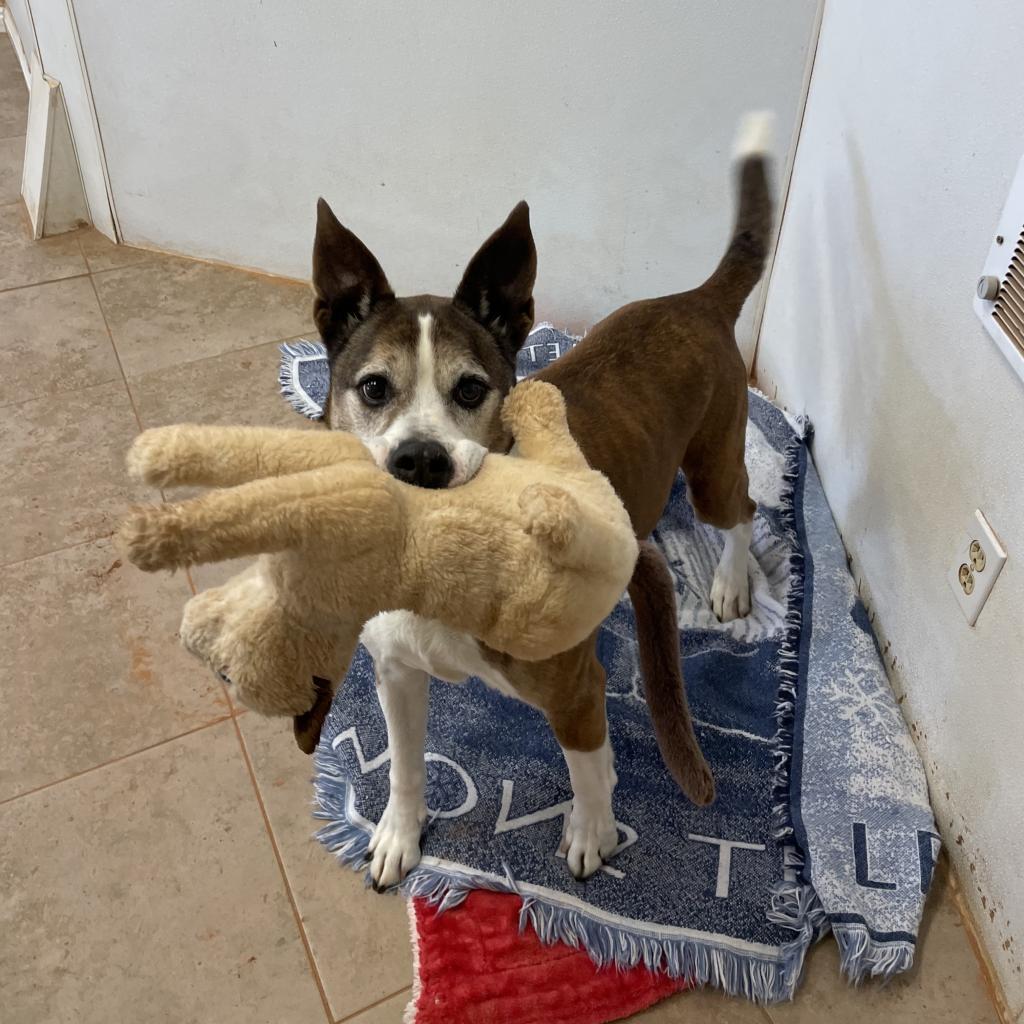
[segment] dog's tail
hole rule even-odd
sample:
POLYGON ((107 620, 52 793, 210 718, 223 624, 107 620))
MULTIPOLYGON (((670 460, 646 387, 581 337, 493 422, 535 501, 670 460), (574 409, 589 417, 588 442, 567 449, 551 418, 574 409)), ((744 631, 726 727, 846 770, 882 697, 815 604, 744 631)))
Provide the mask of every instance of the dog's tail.
POLYGON ((640 543, 640 554, 628 589, 636 619, 640 663, 645 695, 662 758, 669 772, 685 794, 694 804, 701 806, 711 803, 715 794, 714 780, 694 733, 681 670, 674 585, 667 566, 658 548, 648 541, 640 543))
POLYGON ((728 246, 718 266, 702 288, 715 292, 719 306, 735 320, 738 316, 746 299, 762 275, 766 262, 771 238, 773 207, 768 179, 775 115, 767 111, 747 113, 741 120, 734 147, 733 157, 738 187, 738 205, 734 231, 728 246))

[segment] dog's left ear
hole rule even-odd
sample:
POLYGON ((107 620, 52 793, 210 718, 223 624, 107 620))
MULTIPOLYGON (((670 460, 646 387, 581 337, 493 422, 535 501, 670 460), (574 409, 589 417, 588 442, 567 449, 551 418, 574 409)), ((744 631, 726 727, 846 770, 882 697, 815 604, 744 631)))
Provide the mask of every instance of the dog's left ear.
POLYGON ((378 261, 356 235, 341 224, 325 200, 320 198, 317 204, 317 222, 313 253, 314 320, 330 356, 335 355, 346 343, 353 330, 381 304, 394 299, 394 294, 378 261))
POLYGON ((506 358, 512 362, 533 325, 534 315, 533 287, 536 275, 537 256, 529 218, 529 209, 526 201, 520 201, 511 212, 506 220, 484 243, 470 261, 454 297, 454 302, 493 334, 506 358))

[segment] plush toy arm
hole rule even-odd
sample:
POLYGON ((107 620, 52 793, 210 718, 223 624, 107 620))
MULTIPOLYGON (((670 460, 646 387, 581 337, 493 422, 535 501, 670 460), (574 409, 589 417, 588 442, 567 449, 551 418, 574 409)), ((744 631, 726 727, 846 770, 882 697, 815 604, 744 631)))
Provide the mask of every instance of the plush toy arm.
POLYGON ((358 439, 347 433, 250 427, 185 425, 149 429, 137 437, 127 455, 127 467, 132 477, 157 487, 180 485, 226 487, 261 478, 295 473, 351 460, 370 460, 371 456, 358 439))
POLYGON ((556 387, 546 382, 528 380, 518 385, 511 391, 502 408, 502 420, 511 433, 522 456, 545 465, 572 470, 589 468, 585 458, 569 431, 563 397, 556 387))
POLYGON ((222 490, 215 490, 191 501, 135 509, 120 531, 121 543, 131 563, 146 571, 170 569, 324 543, 329 533, 333 555, 344 556, 347 542, 356 550, 369 544, 359 526, 368 524, 382 537, 394 510, 391 497, 381 485, 382 473, 373 466, 355 468, 350 465, 337 465, 326 468, 259 480, 222 490))

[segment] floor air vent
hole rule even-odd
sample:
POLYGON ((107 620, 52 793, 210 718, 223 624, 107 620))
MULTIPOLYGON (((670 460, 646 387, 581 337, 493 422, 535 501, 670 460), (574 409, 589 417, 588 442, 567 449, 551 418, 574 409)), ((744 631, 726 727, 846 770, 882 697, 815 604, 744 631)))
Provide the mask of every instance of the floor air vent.
POLYGON ((1022 157, 981 276, 978 281, 974 303, 975 311, 1018 375, 1024 381, 1024 159, 1022 157))

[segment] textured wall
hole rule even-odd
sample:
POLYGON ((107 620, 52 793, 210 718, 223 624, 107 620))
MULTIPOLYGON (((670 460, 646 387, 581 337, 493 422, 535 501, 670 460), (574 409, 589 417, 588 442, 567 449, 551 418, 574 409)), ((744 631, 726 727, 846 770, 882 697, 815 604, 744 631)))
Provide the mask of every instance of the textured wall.
POLYGON ((828 0, 758 352, 758 378, 768 393, 811 415, 816 428, 815 455, 829 499, 885 644, 894 682, 925 758, 937 815, 1015 1014, 1024 1009, 1024 890, 1020 846, 1024 830, 1024 615, 1024 387, 972 313, 973 288, 1024 144, 1019 101, 1024 92, 1024 67, 1019 58, 1024 9, 1017 0, 995 0, 980 6, 901 0, 877 8, 844 0, 828 0), (968 627, 944 579, 954 548, 977 506, 983 508, 1010 557, 974 630, 968 627))

